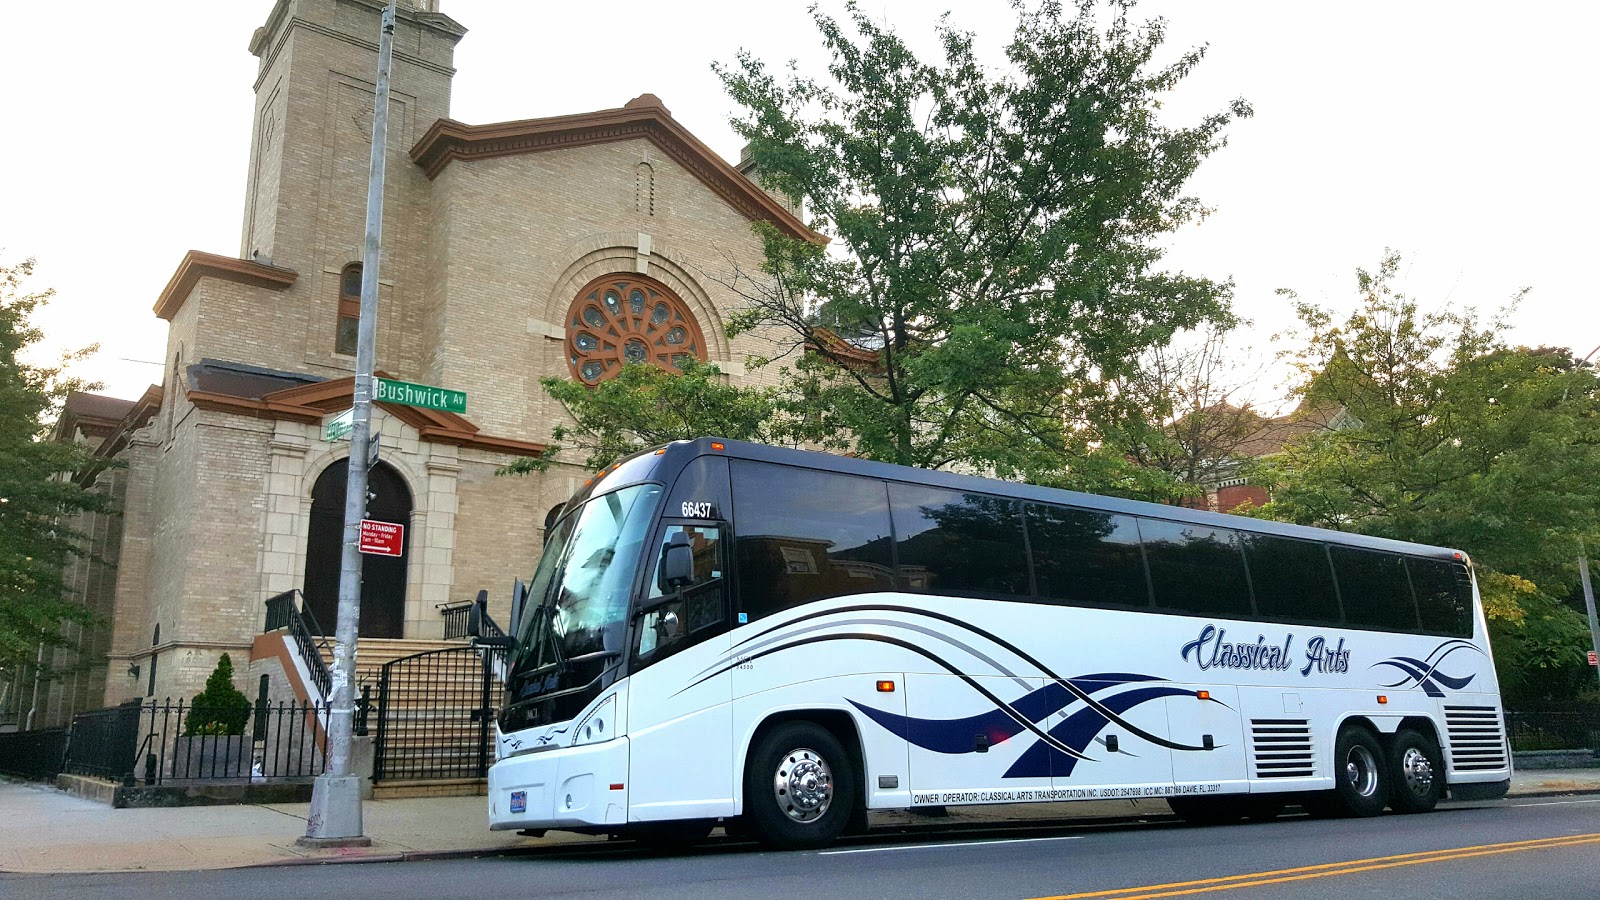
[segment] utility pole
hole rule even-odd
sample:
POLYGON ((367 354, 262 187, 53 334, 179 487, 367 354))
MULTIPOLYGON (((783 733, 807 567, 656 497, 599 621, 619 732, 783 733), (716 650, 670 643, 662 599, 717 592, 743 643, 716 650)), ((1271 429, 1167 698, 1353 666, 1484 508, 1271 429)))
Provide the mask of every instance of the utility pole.
MULTIPOLYGON (((1600 623, 1597 619, 1596 602, 1590 576, 1589 565, 1583 543, 1580 537, 1580 554, 1578 560, 1581 584, 1586 604, 1587 619, 1591 637, 1591 647, 1594 652, 1600 653, 1600 623)), ((1596 667, 1597 678, 1600 678, 1600 667, 1596 667)))
POLYGON ((303 846, 369 846, 372 840, 364 835, 359 777, 350 774, 354 708, 353 677, 359 626, 362 557, 358 548, 360 521, 365 518, 368 488, 368 454, 375 365, 375 343, 390 77, 396 16, 396 0, 389 1, 382 14, 369 177, 356 362, 335 645, 331 678, 332 696, 327 738, 327 767, 315 781, 306 834, 299 841, 303 846))

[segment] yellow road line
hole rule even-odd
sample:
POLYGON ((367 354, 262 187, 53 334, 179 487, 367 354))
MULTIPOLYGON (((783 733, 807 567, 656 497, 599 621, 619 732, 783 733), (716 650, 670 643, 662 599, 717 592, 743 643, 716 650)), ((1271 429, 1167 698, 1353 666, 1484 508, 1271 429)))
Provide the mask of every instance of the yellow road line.
POLYGON ((1114 898, 1118 900, 1148 900, 1304 880, 1390 868, 1523 851, 1600 843, 1600 833, 1596 833, 1419 852, 1189 881, 1044 897, 1035 900, 1086 900, 1090 898, 1114 898))

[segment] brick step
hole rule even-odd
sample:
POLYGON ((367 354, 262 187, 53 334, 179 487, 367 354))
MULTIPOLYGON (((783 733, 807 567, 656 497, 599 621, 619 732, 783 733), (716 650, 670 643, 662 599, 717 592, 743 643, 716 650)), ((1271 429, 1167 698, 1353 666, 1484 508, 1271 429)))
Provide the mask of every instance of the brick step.
POLYGON ((374 799, 397 799, 436 796, 471 796, 486 794, 486 780, 478 778, 449 778, 419 779, 409 778, 402 780, 385 780, 374 783, 373 793, 374 799))

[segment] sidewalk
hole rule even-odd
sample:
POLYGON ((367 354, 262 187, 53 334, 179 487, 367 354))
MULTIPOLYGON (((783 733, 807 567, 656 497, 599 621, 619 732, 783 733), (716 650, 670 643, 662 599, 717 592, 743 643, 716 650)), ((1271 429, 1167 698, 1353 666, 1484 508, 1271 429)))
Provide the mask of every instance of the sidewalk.
MULTIPOLYGON (((259 865, 378 860, 498 853, 520 848, 594 842, 605 839, 555 832, 542 839, 524 838, 512 832, 488 832, 483 797, 431 798, 368 801, 364 805, 365 830, 373 840, 372 847, 310 852, 294 845, 304 832, 308 803, 156 809, 115 809, 44 786, 0 778, 0 873, 40 873, 197 870, 259 865)), ((901 814, 884 816, 884 825, 919 824, 930 826, 985 826, 1010 821, 1034 822, 1168 814, 1163 801, 1102 801, 1078 803, 952 808, 948 817, 931 819, 901 814)), ((1568 794, 1600 794, 1600 768, 1517 772, 1511 787, 1511 799, 1568 794)))

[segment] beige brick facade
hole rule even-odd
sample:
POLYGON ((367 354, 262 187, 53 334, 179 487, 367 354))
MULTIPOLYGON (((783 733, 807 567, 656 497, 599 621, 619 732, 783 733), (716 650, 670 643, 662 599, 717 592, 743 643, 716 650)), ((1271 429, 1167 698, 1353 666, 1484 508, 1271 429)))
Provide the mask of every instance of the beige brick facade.
MULTIPOLYGON (((405 564, 404 637, 433 639, 443 632, 437 606, 490 591, 492 616, 507 621, 511 581, 534 571, 546 513, 572 493, 589 474, 569 465, 524 478, 497 477, 494 470, 548 442, 562 412, 538 385, 545 376, 569 377, 564 340, 567 313, 580 288, 598 276, 643 273, 679 297, 703 331, 706 355, 740 384, 774 377, 765 371, 746 374, 745 357, 771 352, 756 337, 727 338, 733 272, 758 270, 762 250, 751 223, 759 217, 807 237, 794 213, 705 149, 649 94, 617 109, 542 120, 469 127, 448 120, 454 47, 466 30, 428 3, 402 1, 396 42, 385 195, 377 367, 394 377, 467 392, 465 418, 379 405, 373 423, 383 455, 410 493, 409 542, 405 564)), ((156 306, 170 327, 160 404, 143 410, 114 452, 129 465, 120 485, 125 501, 104 700, 193 695, 224 651, 242 672, 269 597, 305 586, 313 484, 348 452, 348 444, 324 440, 322 421, 346 408, 354 358, 334 351, 341 271, 361 259, 380 0, 276 0, 249 45, 260 61, 239 258, 190 253, 156 306)))

